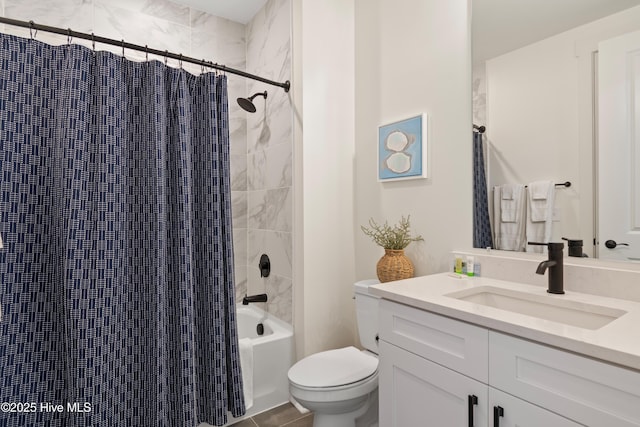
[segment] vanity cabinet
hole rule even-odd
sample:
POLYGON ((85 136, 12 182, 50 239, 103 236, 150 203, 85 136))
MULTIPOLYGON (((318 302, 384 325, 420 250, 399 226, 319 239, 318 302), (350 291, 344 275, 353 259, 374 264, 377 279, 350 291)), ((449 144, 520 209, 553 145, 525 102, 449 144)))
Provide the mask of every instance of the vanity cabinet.
POLYGON ((543 426, 566 427, 583 425, 592 426, 640 426, 640 373, 490 330, 474 325, 383 299, 380 303, 380 345, 379 386, 381 427, 446 426, 507 426, 534 427, 543 426))

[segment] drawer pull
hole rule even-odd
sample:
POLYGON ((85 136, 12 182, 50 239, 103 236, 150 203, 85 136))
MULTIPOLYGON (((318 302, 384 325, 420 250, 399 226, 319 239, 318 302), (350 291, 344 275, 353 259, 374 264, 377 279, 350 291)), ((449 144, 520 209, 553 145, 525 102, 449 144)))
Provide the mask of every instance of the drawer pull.
POLYGON ((493 410, 494 426, 495 427, 499 427, 500 425, 500 417, 504 417, 504 410, 502 407, 498 406, 494 406, 493 410))
POLYGON ((468 426, 470 427, 474 427, 474 405, 478 405, 478 400, 477 396, 473 395, 468 395, 468 426))

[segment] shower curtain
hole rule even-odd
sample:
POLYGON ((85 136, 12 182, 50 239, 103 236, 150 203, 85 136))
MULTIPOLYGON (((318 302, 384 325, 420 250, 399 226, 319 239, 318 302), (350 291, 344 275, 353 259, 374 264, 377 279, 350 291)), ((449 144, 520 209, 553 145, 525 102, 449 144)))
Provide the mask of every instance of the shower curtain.
POLYGON ((234 298, 226 77, 211 73, 195 76, 157 61, 135 63, 108 52, 95 52, 79 45, 52 46, 33 40, 0 34, 0 227, 5 247, 0 252, 0 299, 4 316, 0 325, 0 418, 1 426, 168 426, 194 426, 201 422, 222 425, 229 410, 236 417, 244 413, 234 298))
POLYGON ((473 132, 473 174, 474 178, 473 185, 473 248, 482 248, 493 247, 492 238, 490 217, 489 216, 487 191, 484 159, 483 146, 483 134, 478 132, 473 132))

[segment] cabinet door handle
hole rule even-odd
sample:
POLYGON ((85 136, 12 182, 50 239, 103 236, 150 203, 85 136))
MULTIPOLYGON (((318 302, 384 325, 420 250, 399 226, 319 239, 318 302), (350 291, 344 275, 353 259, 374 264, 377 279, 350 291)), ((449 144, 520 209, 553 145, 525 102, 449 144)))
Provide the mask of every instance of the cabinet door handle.
POLYGON ((468 427, 474 427, 474 405, 478 405, 478 400, 477 396, 473 395, 468 395, 468 427))
POLYGON ((502 407, 498 406, 494 406, 493 411, 493 416, 494 422, 493 426, 495 427, 499 427, 500 425, 500 420, 499 418, 504 416, 504 410, 502 407))

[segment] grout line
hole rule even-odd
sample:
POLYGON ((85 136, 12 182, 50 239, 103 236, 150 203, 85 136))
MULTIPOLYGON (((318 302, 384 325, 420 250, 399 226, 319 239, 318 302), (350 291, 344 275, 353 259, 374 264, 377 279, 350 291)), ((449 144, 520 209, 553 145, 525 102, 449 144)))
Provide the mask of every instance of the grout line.
POLYGON ((301 414, 301 416, 284 424, 281 426, 279 427, 285 427, 292 424, 293 423, 301 420, 312 415, 312 413, 309 413, 305 414, 301 414))

